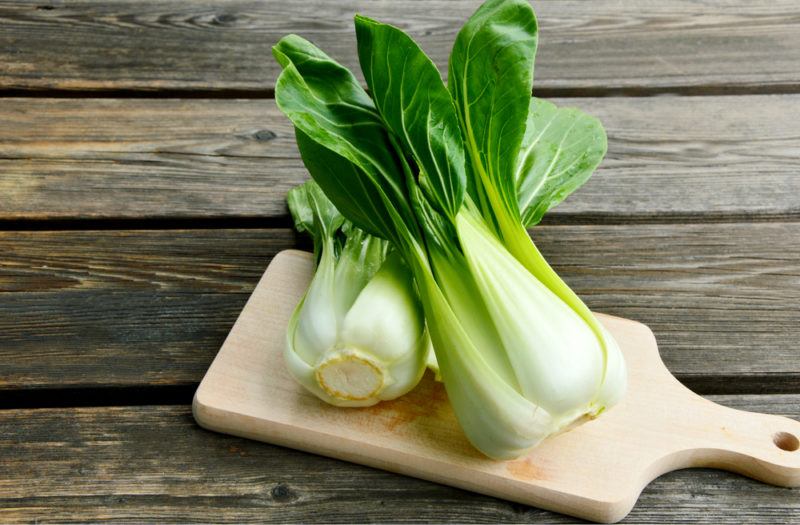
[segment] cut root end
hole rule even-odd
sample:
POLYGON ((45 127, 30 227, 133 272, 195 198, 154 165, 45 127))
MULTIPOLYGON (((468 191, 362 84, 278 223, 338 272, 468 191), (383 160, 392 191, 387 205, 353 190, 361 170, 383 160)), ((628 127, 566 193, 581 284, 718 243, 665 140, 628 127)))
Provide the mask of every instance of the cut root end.
POLYGON ((356 401, 366 400, 375 396, 383 389, 385 382, 384 374, 381 366, 372 360, 353 351, 343 350, 330 356, 318 365, 315 372, 317 381, 321 388, 330 396, 341 400, 356 401))

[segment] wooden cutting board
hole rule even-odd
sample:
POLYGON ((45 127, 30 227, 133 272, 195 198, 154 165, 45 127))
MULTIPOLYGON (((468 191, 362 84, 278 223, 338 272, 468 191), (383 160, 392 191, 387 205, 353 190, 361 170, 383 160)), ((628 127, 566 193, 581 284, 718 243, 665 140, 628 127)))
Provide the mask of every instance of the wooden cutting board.
POLYGON ((629 390, 624 400, 598 418, 546 440, 525 457, 510 461, 493 461, 481 455, 466 440, 449 405, 443 385, 434 381, 429 373, 410 394, 369 408, 347 409, 328 406, 297 385, 284 367, 283 354, 287 321, 314 273, 311 254, 287 249, 273 259, 195 394, 193 409, 198 424, 209 429, 290 447, 409 475, 604 523, 619 521, 631 511, 642 489, 652 480, 665 472, 688 467, 713 467, 734 471, 775 485, 800 486, 800 422, 783 417, 740 411, 720 406, 689 391, 670 374, 659 357, 655 337, 646 325, 629 320, 599 314, 599 318, 620 343, 629 367, 629 390))

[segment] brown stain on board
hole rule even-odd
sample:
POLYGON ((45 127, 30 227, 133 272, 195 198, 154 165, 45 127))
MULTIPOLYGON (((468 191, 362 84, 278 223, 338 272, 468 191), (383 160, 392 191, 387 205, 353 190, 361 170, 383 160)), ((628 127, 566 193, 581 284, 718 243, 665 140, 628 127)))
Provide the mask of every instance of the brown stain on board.
POLYGON ((434 380, 427 371, 419 385, 409 393, 394 400, 384 401, 374 406, 363 409, 368 415, 367 420, 381 424, 388 431, 393 431, 411 424, 421 418, 430 417, 439 417, 443 408, 450 410, 445 390, 443 384, 434 380))
POLYGON ((506 467, 510 475, 519 480, 525 480, 544 479, 540 470, 533 462, 530 457, 526 458, 507 462, 506 467))
POLYGON ((431 413, 431 407, 427 405, 422 405, 411 403, 407 401, 394 400, 381 403, 382 406, 378 406, 376 412, 386 430, 393 431, 399 427, 407 425, 412 423, 421 417, 425 417, 431 413))

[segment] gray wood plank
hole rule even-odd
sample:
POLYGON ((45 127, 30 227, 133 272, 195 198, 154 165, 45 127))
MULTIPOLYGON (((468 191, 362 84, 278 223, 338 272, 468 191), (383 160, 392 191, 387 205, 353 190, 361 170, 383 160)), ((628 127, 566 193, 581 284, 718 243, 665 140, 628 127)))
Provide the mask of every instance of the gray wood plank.
MULTIPOLYGON (((241 230, 101 231, 0 232, 0 390, 169 386, 189 387, 199 382, 272 255, 296 244, 294 235, 287 230, 241 230)), ((800 326, 800 223, 726 223, 718 224, 616 225, 587 226, 571 225, 537 227, 532 233, 541 249, 569 284, 596 310, 645 322, 654 329, 665 363, 677 377, 701 393, 792 392, 800 391, 800 365, 796 351, 800 326)))
MULTIPOLYGON (((481 1, 475 0, 411 0, 376 2, 352 0, 297 2, 239 0, 223 1, 89 0, 69 1, 5 0, 0 5, 3 31, 0 35, 0 88, 42 89, 231 90, 262 92, 272 87, 279 71, 269 49, 282 35, 293 32, 310 38, 338 60, 357 70, 352 17, 356 11, 398 25, 416 37, 441 69, 445 67, 455 33, 481 1)), ((689 0, 622 2, 615 1, 537 0, 534 4, 540 20, 542 38, 537 65, 537 86, 544 89, 695 90, 757 89, 774 90, 796 89, 800 84, 800 6, 793 0, 776 0, 766 4, 735 0, 719 3, 689 0)))
MULTIPOLYGON (((270 100, 16 99, 0 99, 0 203, 0 219, 257 217, 286 219, 285 196, 288 189, 308 177, 295 147, 292 128, 270 100)), ((800 121, 796 117, 800 95, 755 96, 555 99, 559 104, 577 106, 600 117, 609 133, 609 152, 599 171, 584 187, 551 212, 547 221, 652 221, 719 218, 796 217, 800 214, 800 121)))
MULTIPOLYGON (((519 522, 575 523, 574 518, 352 464, 202 430, 194 424, 188 407, 152 407, 0 410, 0 454, 4 466, 0 480, 0 521, 14 522, 62 523, 96 521, 135 522, 305 522, 416 522, 480 523, 519 522)), ((626 523, 792 523, 800 519, 800 500, 796 491, 768 486, 733 474, 709 470, 685 470, 660 477, 647 487, 626 523)), ((714 401, 744 409, 800 417, 800 395, 772 395, 760 396, 712 397, 714 401)))

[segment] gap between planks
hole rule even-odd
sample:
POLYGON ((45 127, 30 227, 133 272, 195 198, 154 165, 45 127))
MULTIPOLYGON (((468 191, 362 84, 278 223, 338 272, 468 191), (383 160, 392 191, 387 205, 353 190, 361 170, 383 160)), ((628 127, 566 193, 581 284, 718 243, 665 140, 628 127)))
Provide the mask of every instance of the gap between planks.
MULTIPOLYGON (((786 84, 759 84, 677 85, 646 87, 641 86, 625 87, 599 87, 595 86, 575 87, 550 87, 534 88, 533 95, 542 98, 587 98, 628 97, 635 98, 661 96, 726 96, 800 94, 800 83, 788 83, 786 84)), ((120 98, 143 99, 213 99, 230 100, 251 99, 256 100, 273 99, 275 94, 274 89, 145 89, 57 89, 13 88, 0 90, 0 98, 87 98, 110 99, 120 98)))
MULTIPOLYGON (((185 384, 173 385, 94 387, 81 387, 3 390, 0 399, 0 410, 75 408, 130 407, 158 405, 169 406, 188 406, 199 384, 194 382, 185 384)), ((762 396, 796 394, 796 388, 780 388, 776 389, 764 387, 769 381, 763 377, 744 377, 736 375, 698 375, 680 377, 680 381, 692 390, 703 395, 764 395, 762 396)), ((781 386, 791 383, 795 378, 790 375, 774 374, 768 378, 781 386)))
MULTIPOLYGON (((206 217, 152 218, 106 218, 28 219, 0 219, 0 231, 76 231, 177 230, 242 229, 261 229, 292 228, 291 220, 287 217, 258 217, 242 216, 213 218, 206 217)), ((787 213, 783 214, 757 215, 742 213, 721 213, 641 215, 637 214, 621 215, 581 213, 573 214, 547 215, 539 225, 546 226, 592 226, 726 224, 753 223, 793 223, 800 222, 800 214, 787 213)))
POLYGON ((5 390, 0 397, 0 410, 54 408, 87 408, 125 406, 133 407, 138 406, 160 405, 167 406, 181 405, 186 406, 190 405, 198 383, 180 385, 93 387, 79 387, 5 390))

